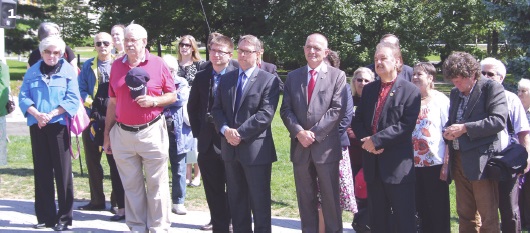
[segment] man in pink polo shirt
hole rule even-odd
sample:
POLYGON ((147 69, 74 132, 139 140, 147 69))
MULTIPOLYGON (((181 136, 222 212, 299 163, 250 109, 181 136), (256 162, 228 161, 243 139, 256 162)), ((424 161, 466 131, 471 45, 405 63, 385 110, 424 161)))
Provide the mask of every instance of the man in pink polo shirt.
POLYGON ((145 49, 147 42, 147 32, 143 27, 137 24, 130 24, 125 30, 125 37, 124 42, 126 55, 112 64, 109 89, 109 100, 105 125, 104 142, 105 153, 113 154, 121 177, 125 192, 125 209, 126 223, 131 231, 146 232, 153 232, 168 231, 170 227, 169 215, 171 206, 169 193, 168 170, 168 152, 169 144, 166 124, 162 113, 163 107, 176 101, 176 89, 170 71, 160 57, 151 54, 145 49))

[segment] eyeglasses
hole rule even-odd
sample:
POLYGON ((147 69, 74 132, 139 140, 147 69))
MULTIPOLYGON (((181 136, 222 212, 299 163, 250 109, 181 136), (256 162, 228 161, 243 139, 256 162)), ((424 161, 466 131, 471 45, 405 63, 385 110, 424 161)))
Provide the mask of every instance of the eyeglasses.
POLYGON ((210 49, 209 52, 213 55, 218 55, 216 54, 223 56, 231 53, 229 52, 227 52, 218 50, 210 49))
POLYGON ((179 43, 179 46, 182 48, 189 48, 193 46, 190 44, 183 43, 179 43))
POLYGON ((366 79, 360 78, 356 78, 356 81, 359 83, 363 83, 361 82, 368 83, 371 81, 366 79))
POLYGON ((525 93, 530 92, 528 90, 520 89, 518 89, 518 92, 523 93, 525 93))
POLYGON ((312 46, 306 45, 308 46, 303 46, 304 49, 310 51, 313 49, 315 52, 319 52, 323 50, 323 49, 318 47, 312 46))
POLYGON ((103 45, 107 47, 111 44, 110 43, 109 41, 105 41, 101 42, 97 42, 95 43, 97 47, 101 47, 103 45))
POLYGON ((141 40, 143 38, 134 39, 136 38, 124 38, 124 43, 130 43, 128 42, 135 43, 136 43, 136 42, 141 40))
POLYGON ((252 51, 248 50, 238 49, 237 52, 241 55, 252 54, 258 52, 256 51, 252 51))
POLYGON ((482 71, 481 73, 485 76, 492 77, 496 76, 496 74, 492 72, 488 72, 482 71))
POLYGON ((59 51, 52 51, 45 49, 47 50, 42 51, 45 52, 43 53, 47 55, 51 55, 53 54, 54 56, 58 56, 62 53, 59 51))

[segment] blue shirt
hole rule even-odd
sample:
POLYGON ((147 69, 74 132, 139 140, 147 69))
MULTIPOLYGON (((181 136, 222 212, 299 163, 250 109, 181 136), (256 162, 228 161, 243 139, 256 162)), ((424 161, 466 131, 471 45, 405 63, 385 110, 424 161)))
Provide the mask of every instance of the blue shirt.
POLYGON ((77 78, 77 70, 62 58, 58 61, 62 64, 59 72, 51 76, 48 84, 42 79, 43 75, 40 70, 40 66, 43 61, 41 60, 29 68, 24 76, 22 85, 20 89, 19 98, 19 107, 27 119, 27 125, 30 126, 38 123, 37 119, 32 115, 27 112, 29 107, 34 106, 39 112, 48 113, 60 106, 67 112, 56 116, 51 119, 48 124, 59 123, 66 126, 65 117, 73 117, 76 113, 79 107, 80 101, 80 97, 77 78))

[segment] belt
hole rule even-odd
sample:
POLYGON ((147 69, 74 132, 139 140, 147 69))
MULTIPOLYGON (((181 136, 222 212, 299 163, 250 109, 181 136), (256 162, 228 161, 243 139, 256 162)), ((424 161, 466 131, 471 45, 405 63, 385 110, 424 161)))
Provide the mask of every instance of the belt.
POLYGON ((116 123, 119 127, 126 131, 135 132, 141 131, 142 130, 157 122, 161 117, 161 114, 154 118, 154 119, 147 123, 142 125, 136 126, 130 126, 123 124, 119 122, 116 123))

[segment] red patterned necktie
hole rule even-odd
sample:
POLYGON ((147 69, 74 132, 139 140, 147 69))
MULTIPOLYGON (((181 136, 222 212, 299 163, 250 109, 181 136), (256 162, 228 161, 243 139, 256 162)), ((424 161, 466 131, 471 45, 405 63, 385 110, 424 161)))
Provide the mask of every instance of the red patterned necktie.
POLYGON ((317 71, 313 69, 314 70, 310 70, 309 72, 311 76, 310 80, 308 84, 308 104, 310 103, 311 97, 316 83, 316 79, 315 77, 317 73, 317 71))

